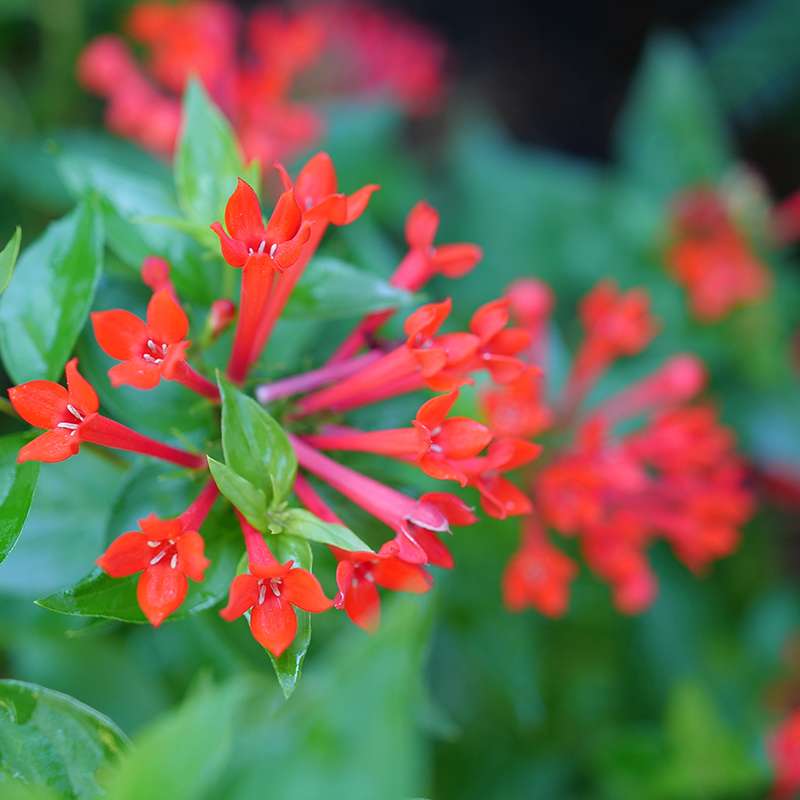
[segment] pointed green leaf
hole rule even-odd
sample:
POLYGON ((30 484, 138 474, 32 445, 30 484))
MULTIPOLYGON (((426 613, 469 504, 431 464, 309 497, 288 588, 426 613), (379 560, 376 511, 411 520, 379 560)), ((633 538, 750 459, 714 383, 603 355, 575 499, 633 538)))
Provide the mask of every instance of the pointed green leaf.
POLYGON ((0 301, 0 350, 8 372, 16 383, 37 379, 58 380, 86 320, 101 270, 103 237, 101 220, 93 203, 85 200, 69 215, 50 225, 42 236, 24 251, 7 290, 0 301))
POLYGON ((122 755, 128 743, 126 737, 111 720, 71 697, 33 684, 3 679, 0 683, 0 786, 10 779, 55 790, 61 797, 89 799, 106 797, 98 780, 98 772, 106 769, 122 755))
POLYGON ((651 42, 646 51, 644 62, 635 81, 631 97, 622 115, 616 137, 619 156, 632 177, 645 188, 664 196, 698 182, 718 179, 730 162, 729 145, 722 119, 706 75, 701 64, 686 42, 676 37, 659 37, 651 42))
POLYGON ((297 460, 293 449, 283 429, 256 401, 239 391, 224 379, 220 379, 219 384, 222 397, 222 441, 226 465, 255 486, 263 491, 273 507, 284 501, 292 488, 297 467, 297 460))
MULTIPOLYGON (((288 649, 278 659, 269 654, 284 696, 288 699, 294 691, 301 676, 303 663, 311 641, 311 613, 295 608, 298 623, 296 637, 288 649)), ((292 560, 296 567, 311 571, 313 563, 313 556, 309 542, 294 536, 281 534, 270 537, 269 545, 277 559, 282 562, 292 560)))
POLYGON ((294 536, 304 539, 334 546, 351 551, 370 551, 369 546, 347 527, 341 525, 325 522, 307 510, 294 508, 289 510, 282 515, 286 532, 294 536))
POLYGON ((4 292, 10 282, 19 252, 22 232, 20 227, 16 227, 14 234, 5 247, 0 253, 0 293, 4 292))
POLYGON ((175 161, 175 183, 180 206, 190 221, 205 226, 222 219, 226 201, 236 187, 237 177, 245 177, 256 189, 259 183, 257 166, 246 169, 240 153, 236 137, 228 121, 210 99, 200 83, 194 80, 189 83, 184 96, 183 124, 175 161))
POLYGON ((247 519, 254 527, 263 532, 267 530, 268 525, 267 498, 263 491, 257 488, 227 465, 208 457, 209 469, 220 491, 247 519))
POLYGON ((28 514, 39 472, 39 463, 35 462, 17 463, 17 455, 20 448, 30 439, 24 433, 0 437, 0 562, 4 560, 15 544, 28 514))
POLYGON ((335 258, 321 257, 313 260, 293 291, 285 311, 287 317, 321 320, 341 319, 360 316, 373 311, 407 306, 415 302, 414 294, 393 286, 377 276, 335 258))

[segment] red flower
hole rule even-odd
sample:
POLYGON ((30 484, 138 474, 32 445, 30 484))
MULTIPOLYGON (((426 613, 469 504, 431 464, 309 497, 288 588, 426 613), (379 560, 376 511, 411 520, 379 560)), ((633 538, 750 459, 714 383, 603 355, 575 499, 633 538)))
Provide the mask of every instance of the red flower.
POLYGON ((161 289, 152 296, 147 309, 147 323, 141 320, 129 311, 118 309, 93 313, 91 317, 97 342, 106 354, 122 362, 108 370, 112 386, 129 385, 142 390, 151 389, 158 385, 162 377, 171 380, 176 379, 181 364, 185 363, 185 354, 190 342, 185 341, 189 326, 187 317, 168 289, 161 289))
POLYGON ((504 385, 484 391, 481 395, 482 406, 493 432, 500 436, 523 437, 534 436, 549 428, 553 420, 553 413, 543 402, 542 372, 537 368, 530 367, 514 380, 504 385))
POLYGON ((211 228, 219 238, 223 257, 229 265, 239 268, 251 264, 263 267, 271 266, 279 272, 292 266, 298 258, 303 245, 308 241, 310 230, 308 225, 303 225, 303 216, 292 189, 282 192, 268 223, 264 226, 259 200, 253 188, 239 177, 237 188, 228 200, 225 211, 225 224, 227 234, 219 222, 212 223, 211 228))
POLYGON ((486 368, 495 382, 503 384, 516 380, 527 370, 533 369, 514 356, 531 347, 531 333, 523 328, 506 328, 510 318, 509 311, 510 301, 506 299, 498 299, 484 305, 475 312, 470 323, 470 330, 479 340, 476 357, 480 366, 486 368))
POLYGON ((698 319, 708 322, 719 320, 737 306, 753 302, 765 296, 770 288, 770 274, 744 236, 737 228, 722 198, 711 189, 695 189, 681 196, 675 206, 673 224, 675 240, 667 252, 666 257, 669 268, 676 280, 688 290, 691 310, 698 319))
POLYGON ((78 372, 76 358, 66 364, 67 389, 52 381, 35 380, 9 389, 9 398, 16 412, 26 421, 36 427, 47 428, 48 432, 41 435, 19 450, 17 459, 20 463, 25 461, 58 462, 77 454, 82 442, 88 442, 111 448, 140 453, 193 469, 206 467, 204 458, 155 441, 97 413, 98 398, 93 388, 78 372))
POLYGON ((228 605, 219 612, 224 620, 233 621, 250 610, 250 629, 255 639, 277 659, 291 644, 295 637, 297 629, 297 620, 294 607, 313 613, 320 613, 330 608, 333 604, 325 595, 317 579, 307 570, 293 567, 293 562, 289 561, 282 565, 276 562, 257 564, 250 560, 250 574, 237 575, 231 584, 228 605))
POLYGON ((66 366, 67 389, 52 381, 36 380, 9 389, 9 397, 15 411, 27 422, 36 427, 48 429, 47 433, 42 434, 20 449, 17 460, 21 463, 27 461, 57 462, 65 460, 77 453, 84 438, 82 434, 88 421, 92 420, 98 411, 99 403, 97 395, 92 387, 78 372, 76 359, 71 359, 66 366))
POLYGON ((334 602, 336 608, 343 609, 353 623, 370 632, 377 629, 380 619, 380 599, 377 587, 395 591, 426 593, 434 583, 432 577, 421 565, 409 563, 383 549, 378 553, 345 551, 338 548, 331 548, 339 561, 336 573, 338 592, 334 602))
POLYGON ((512 611, 520 611, 528 606, 532 606, 545 615, 552 617, 561 616, 566 610, 569 600, 570 583, 577 573, 576 565, 559 550, 550 545, 543 536, 526 540, 519 551, 509 561, 503 576, 503 595, 506 606, 512 611))
POLYGON ((182 604, 188 589, 188 577, 197 582, 203 581, 205 570, 210 562, 204 557, 204 544, 202 536, 195 530, 188 528, 181 518, 163 520, 152 515, 139 521, 140 531, 127 532, 118 537, 97 561, 98 566, 113 578, 126 577, 141 572, 137 585, 137 598, 141 609, 152 625, 157 627, 182 604))
POLYGON ((363 187, 349 196, 337 191, 337 178, 333 162, 327 153, 319 152, 307 162, 298 175, 294 185, 283 167, 278 165, 285 191, 294 190, 294 195, 303 213, 303 219, 310 221, 322 221, 340 225, 353 223, 365 210, 372 194, 381 187, 371 184, 363 187))
POLYGON ((488 445, 491 439, 491 433, 487 427, 467 417, 445 418, 458 397, 458 392, 454 391, 448 394, 433 398, 425 403, 418 412, 412 428, 384 430, 365 432, 343 428, 330 427, 323 430, 322 434, 305 437, 306 441, 317 448, 369 452, 397 458, 415 460, 426 474, 444 480, 456 480, 466 486, 467 478, 455 465, 454 461, 475 456, 488 445))

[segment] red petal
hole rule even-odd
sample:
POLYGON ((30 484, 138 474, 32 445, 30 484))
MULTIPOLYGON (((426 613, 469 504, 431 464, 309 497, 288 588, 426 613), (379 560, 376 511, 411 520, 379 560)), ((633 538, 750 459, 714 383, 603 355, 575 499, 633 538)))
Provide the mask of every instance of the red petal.
POLYGON ((266 228, 266 237, 269 243, 282 243, 291 240, 297 233, 300 227, 302 219, 302 212, 295 199, 294 191, 290 190, 282 193, 279 197, 266 228))
POLYGON ((227 621, 232 621, 241 616, 258 602, 259 588, 259 580, 255 575, 244 574, 235 576, 230 586, 228 604, 220 612, 220 616, 227 621))
POLYGON ((330 195, 337 191, 337 177, 331 157, 326 152, 320 152, 311 158, 303 167, 297 177, 295 184, 295 190, 297 198, 302 207, 308 209, 318 205, 330 195))
POLYGON ((530 346, 532 338, 531 333, 527 330, 520 328, 509 328, 501 331, 492 338, 490 344, 490 349, 492 354, 509 356, 518 354, 526 349, 530 346))
POLYGON ((529 498, 517 487, 509 481, 499 476, 492 479, 480 481, 477 486, 481 494, 482 505, 487 514, 498 519, 530 513, 532 506, 529 498))
POLYGON ((428 563, 446 569, 452 569, 454 565, 453 557, 448 549, 434 533, 422 529, 418 529, 413 532, 415 538, 426 554, 428 563))
POLYGON ((346 214, 342 223, 332 218, 332 222, 337 225, 344 224, 350 224, 359 218, 367 208, 372 194, 376 191, 380 189, 380 185, 372 184, 363 187, 350 195, 346 199, 346 214))
POLYGON ((259 200, 255 190, 240 177, 235 190, 228 200, 225 210, 225 227, 232 238, 246 245, 255 249, 258 243, 266 238, 259 200))
POLYGON ((162 519, 153 514, 151 514, 146 517, 138 521, 140 529, 147 539, 160 541, 168 539, 176 539, 183 534, 183 527, 181 521, 175 518, 166 519, 162 519))
POLYGON ((471 271, 483 256, 482 249, 476 245, 468 244, 450 244, 437 247, 430 260, 433 269, 449 278, 459 278, 471 271))
POLYGON ((8 393, 13 408, 20 417, 31 425, 41 428, 54 428, 59 422, 63 421, 67 412, 66 408, 69 398, 66 388, 54 382, 41 380, 35 380, 11 388, 8 393))
POLYGON ((176 546, 178 557, 178 566, 188 577, 197 582, 201 582, 204 578, 204 572, 211 563, 204 555, 204 539, 197 531, 187 531, 177 539, 176 546))
POLYGON ((28 461, 37 461, 47 463, 53 463, 63 461, 74 455, 79 451, 80 439, 73 431, 56 428, 40 435, 32 441, 21 448, 16 459, 20 463, 28 461))
POLYGON ((436 443, 441 446, 443 453, 447 458, 458 459, 470 458, 476 455, 488 445, 492 438, 491 431, 484 425, 474 420, 464 417, 456 417, 444 421, 441 426, 441 432, 436 437, 436 443))
POLYGON ((158 627, 164 619, 176 610, 184 600, 188 589, 188 582, 186 577, 181 571, 172 568, 163 562, 148 567, 142 574, 137 584, 137 599, 140 607, 149 621, 154 627, 158 627))
POLYGON ((251 631, 255 639, 277 659, 291 644, 296 634, 297 628, 297 621, 295 612, 289 602, 268 590, 264 602, 256 605, 251 612, 250 625, 251 631))
POLYGON ((96 560, 97 565, 114 579, 128 576, 144 570, 148 567, 152 558, 158 553, 157 549, 151 547, 147 544, 148 538, 145 534, 137 531, 124 533, 115 539, 109 546, 103 555, 96 560))
POLYGON ((475 312, 470 323, 470 330, 480 338, 482 343, 488 342, 508 324, 509 318, 509 301, 505 299, 498 299, 484 305, 475 312))
POLYGON ((433 578, 421 565, 410 564, 395 558, 387 558, 379 561, 374 570, 375 582, 384 588, 394 591, 400 591, 414 593, 425 593, 433 586, 433 578))
POLYGON ((350 584, 344 593, 344 609, 348 617, 354 624, 371 633, 378 629, 380 618, 380 598, 375 584, 367 580, 357 580, 350 584))
POLYGON ((444 514, 450 525, 463 526, 474 524, 478 519, 469 506, 460 498, 453 494, 442 492, 436 492, 432 493, 427 493, 421 496, 420 501, 434 506, 444 514))
POLYGON ((420 408, 416 416, 416 421, 427 428, 431 431, 441 426, 450 410, 458 398, 458 391, 454 391, 447 394, 432 398, 424 403, 420 408))
POLYGON ((174 344, 185 339, 189 328, 189 324, 187 316, 170 291, 165 288, 153 294, 147 308, 147 322, 157 340, 167 344, 174 344))
POLYGON ((91 385, 78 371, 78 360, 74 358, 67 362, 65 372, 70 403, 87 416, 96 412, 99 407, 99 398, 91 385))
POLYGON ((437 454, 423 455, 418 461, 418 465, 427 475, 438 480, 448 480, 457 482, 463 487, 467 485, 468 481, 468 476, 456 466, 437 454))
POLYGON ((541 445, 518 438, 510 437, 494 441, 488 450, 488 460, 491 468, 503 471, 510 471, 530 462, 538 456, 542 450, 541 445))
POLYGON ((528 367, 525 363, 518 359, 511 356, 495 355, 485 355, 482 362, 490 374, 494 382, 500 384, 506 384, 511 383, 521 377, 526 371, 528 367))
POLYGON ((145 323, 135 315, 125 310, 117 309, 108 311, 96 312, 90 314, 96 340, 103 351, 112 358, 119 360, 126 360, 134 356, 141 355, 147 338, 145 323))
POLYGON ((327 610, 332 606, 332 602, 326 597, 320 584, 314 575, 304 569, 296 568, 287 573, 282 582, 281 594, 287 601, 304 610, 314 613, 320 613, 327 610))
POLYGON ((230 265, 238 268, 243 266, 247 260, 248 256, 248 248, 246 244, 232 238, 226 234, 219 222, 215 222, 210 227, 215 232, 219 239, 222 253, 224 260, 230 265))
POLYGON ((407 217, 405 228, 405 237, 410 248, 426 249, 432 246, 439 224, 439 214, 434 208, 422 200, 414 206, 407 217))
POLYGON ((480 343, 478 337, 472 334, 464 333, 452 333, 438 336, 435 341, 436 345, 444 349, 447 355, 448 365, 455 366, 464 364, 468 359, 472 359, 475 355, 480 343))
POLYGON ((162 373, 161 366, 144 360, 140 358, 134 358, 116 365, 109 369, 108 373, 112 386, 116 388, 122 385, 128 385, 141 390, 149 390, 155 388, 160 382, 162 373))
POLYGON ((423 305, 409 316, 404 323, 404 330, 409 339, 410 346, 418 346, 419 343, 412 341, 419 336, 423 341, 427 341, 436 333, 450 313, 452 306, 452 299, 448 298, 441 302, 423 305))
POLYGON ((271 258, 276 267, 282 271, 292 266, 299 258, 303 247, 308 241, 310 237, 311 229, 309 225, 304 223, 296 235, 292 239, 277 246, 271 258))
POLYGON ((420 348, 412 350, 413 355, 419 366, 422 375, 426 378, 432 377, 438 373, 446 366, 447 360, 446 352, 440 348, 420 348))

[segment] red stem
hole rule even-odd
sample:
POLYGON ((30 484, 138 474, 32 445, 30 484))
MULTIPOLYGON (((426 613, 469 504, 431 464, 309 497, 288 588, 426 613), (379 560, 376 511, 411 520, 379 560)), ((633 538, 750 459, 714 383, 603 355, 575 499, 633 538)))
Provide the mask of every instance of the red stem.
POLYGON ((162 443, 141 434, 115 421, 98 414, 83 423, 80 427, 80 437, 82 441, 110 448, 143 454, 192 469, 203 469, 206 465, 206 458, 162 443))
POLYGON ((269 264, 248 261, 243 268, 239 315, 231 354, 227 370, 228 376, 234 383, 242 383, 246 377, 252 363, 251 354, 258 327, 268 301, 274 278, 274 268, 269 264))
POLYGON ((266 543, 262 534, 250 524, 238 510, 234 510, 239 522, 242 534, 245 541, 249 561, 251 568, 268 567, 277 564, 277 560, 270 550, 266 543))
POLYGON ((219 494, 217 486, 213 480, 209 480, 190 506, 179 516, 184 524, 186 530, 190 530, 199 531, 215 502, 219 494))

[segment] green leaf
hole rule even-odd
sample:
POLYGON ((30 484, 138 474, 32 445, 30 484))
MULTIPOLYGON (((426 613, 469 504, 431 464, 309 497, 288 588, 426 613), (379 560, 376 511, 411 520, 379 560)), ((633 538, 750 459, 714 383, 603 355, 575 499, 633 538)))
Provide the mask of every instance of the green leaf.
POLYGON ((201 84, 194 80, 189 83, 184 96, 183 125, 175 161, 175 183, 180 206, 190 221, 206 226, 222 218, 226 201, 236 187, 237 177, 245 177, 256 189, 259 185, 258 166, 246 168, 242 159, 235 134, 227 120, 209 98, 201 84))
POLYGON ((637 182, 661 196, 665 196, 695 183, 715 180, 721 177, 730 160, 728 139, 706 75, 696 56, 684 41, 676 37, 658 37, 650 43, 616 134, 618 152, 623 165, 637 182))
POLYGON ((375 275, 335 258, 321 257, 313 260, 293 291, 284 313, 291 318, 312 318, 318 320, 342 319, 361 316, 372 311, 409 306, 414 302, 414 294, 395 287, 375 275))
POLYGON ((8 372, 17 384, 36 378, 55 380, 59 378, 88 314, 102 266, 102 246, 103 238, 101 221, 92 202, 84 201, 72 213, 49 226, 43 235, 24 251, 8 288, 0 302, 0 350, 8 372))
POLYGON ((286 532, 294 536, 307 540, 335 546, 350 551, 370 551, 369 546, 347 527, 341 525, 325 522, 307 510, 293 508, 285 512, 282 516, 286 532))
POLYGON ((296 456, 284 430, 256 401, 242 393, 221 377, 219 383, 222 399, 222 441, 226 464, 255 487, 263 490, 272 507, 284 502, 292 488, 297 467, 296 456))
POLYGON ((208 456, 208 462, 210 471, 220 491, 247 519, 259 531, 266 532, 268 525, 267 498, 263 491, 257 488, 227 465, 208 456))
POLYGON ((27 517, 39 473, 39 462, 16 463, 19 449, 30 439, 25 433, 0 437, 0 563, 4 560, 15 544, 27 517))
POLYGON ((83 800, 105 797, 98 780, 98 772, 109 767, 126 749, 127 739, 111 720, 71 697, 36 685, 12 680, 1 680, 0 685, 0 785, 5 785, 5 780, 15 779, 37 786, 42 786, 57 791, 60 795, 83 800))
POLYGON ((18 225, 12 237, 0 253, 0 293, 4 292, 10 282, 19 252, 22 232, 18 225))
POLYGON ((218 689, 205 688, 193 694, 180 708, 161 718, 136 738, 135 745, 108 775, 105 782, 110 800, 142 800, 146 798, 168 798, 172 800, 195 800, 202 797, 209 797, 208 788, 217 778, 228 762, 236 730, 234 723, 246 707, 247 683, 238 680, 218 689))
MULTIPOLYGON (((278 659, 268 653, 271 660, 284 695, 287 699, 293 694, 302 673, 303 663, 310 644, 311 636, 311 614, 298 608, 294 608, 297 619, 297 633, 293 642, 278 659)), ((281 534, 270 537, 269 545, 277 559, 283 563, 291 559, 296 567, 311 571, 313 563, 313 555, 309 542, 294 536, 281 534)))
MULTIPOLYGON (((104 546, 123 532, 136 529, 138 520, 154 511, 162 517, 172 516, 187 506, 200 489, 198 485, 161 469, 148 468, 133 473, 120 490, 108 523, 104 546)), ((183 604, 167 621, 176 620, 205 610, 217 604, 226 594, 242 550, 238 530, 227 508, 219 504, 209 515, 201 530, 205 543, 205 555, 211 562, 201 583, 189 582, 189 590, 183 604)), ((104 618, 130 622, 146 622, 135 597, 139 574, 117 580, 96 569, 73 585, 36 601, 38 605, 63 614, 104 618)))

